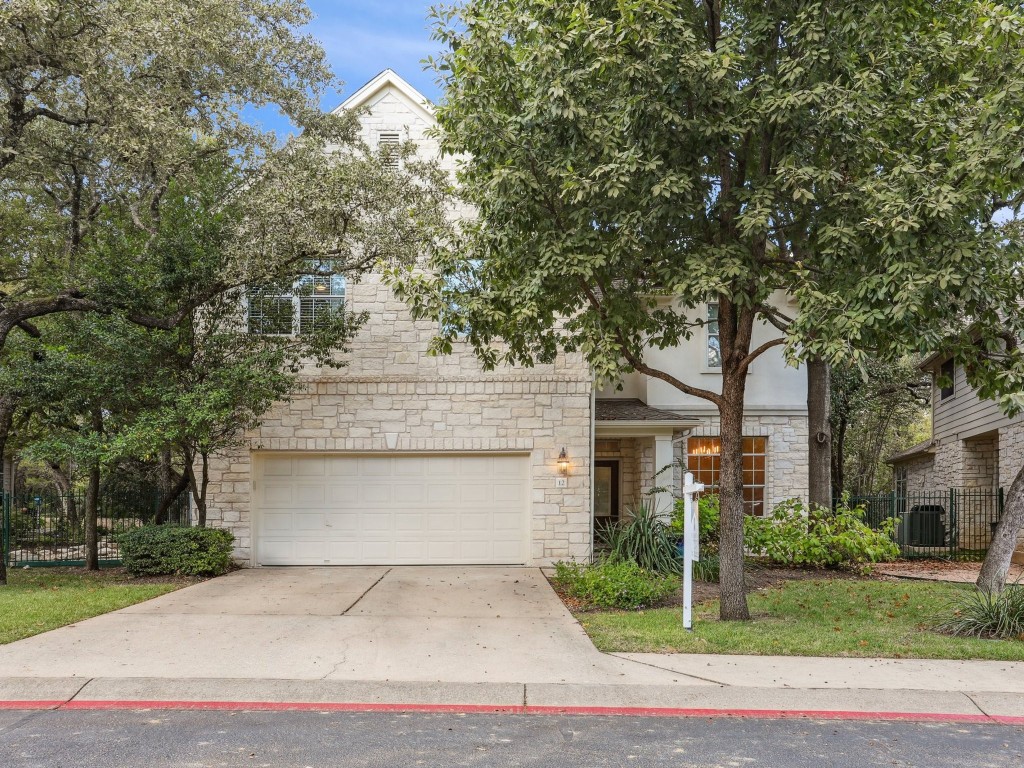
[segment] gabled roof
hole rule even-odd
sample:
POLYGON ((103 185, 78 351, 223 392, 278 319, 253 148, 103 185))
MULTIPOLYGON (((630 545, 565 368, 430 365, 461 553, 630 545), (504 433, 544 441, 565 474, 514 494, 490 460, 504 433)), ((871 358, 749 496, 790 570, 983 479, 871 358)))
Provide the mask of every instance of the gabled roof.
POLYGON ((333 110, 331 114, 337 114, 343 111, 358 109, 365 106, 371 106, 378 96, 390 89, 396 92, 425 118, 432 124, 435 120, 435 113, 433 104, 393 70, 389 68, 382 71, 354 93, 339 106, 333 110))
POLYGON ((595 420, 601 422, 644 422, 668 424, 681 424, 695 421, 694 417, 685 417, 674 412, 650 407, 638 399, 622 398, 597 398, 595 402, 595 420))
POLYGON ((886 463, 895 464, 922 456, 933 455, 935 447, 935 441, 931 439, 909 448, 886 459, 886 463))

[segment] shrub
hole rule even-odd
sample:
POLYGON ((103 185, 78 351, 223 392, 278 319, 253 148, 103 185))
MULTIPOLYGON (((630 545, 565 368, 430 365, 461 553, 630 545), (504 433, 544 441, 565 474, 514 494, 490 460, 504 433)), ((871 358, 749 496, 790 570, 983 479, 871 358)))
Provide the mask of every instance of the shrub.
POLYGON ((589 607, 627 609, 633 610, 654 605, 670 596, 679 586, 678 577, 649 571, 631 561, 617 560, 606 560, 592 565, 562 562, 556 563, 555 583, 567 594, 589 607))
POLYGON ((619 561, 631 561, 644 570, 661 573, 679 573, 680 565, 675 544, 669 533, 669 526, 660 519, 652 501, 646 500, 630 507, 631 518, 627 521, 611 527, 606 531, 610 560, 619 561))
MULTIPOLYGON (((719 541, 720 502, 718 494, 708 494, 698 498, 698 519, 701 553, 706 552, 710 553, 717 552, 719 541)), ((670 529, 670 534, 679 539, 683 537, 685 525, 685 507, 683 499, 677 499, 674 505, 670 529)))
POLYGON ((720 574, 720 563, 718 554, 707 554, 702 551, 699 559, 693 563, 693 576, 695 580, 711 583, 718 583, 720 574))
POLYGON ((745 521, 745 542, 750 553, 778 564, 820 567, 860 567, 867 563, 891 561, 898 557, 899 549, 893 538, 898 519, 886 519, 876 531, 864 523, 865 511, 861 508, 850 508, 843 503, 834 511, 822 508, 808 510, 796 499, 780 504, 769 517, 747 517, 745 521))
POLYGON ((970 590, 950 604, 951 616, 936 622, 935 629, 952 635, 1024 640, 1024 586, 1014 585, 997 594, 992 594, 976 589, 970 590))
POLYGON ((222 529, 191 528, 163 525, 136 528, 118 537, 123 565, 132 575, 164 575, 175 574, 205 576, 213 576, 225 573, 230 568, 233 534, 222 529))

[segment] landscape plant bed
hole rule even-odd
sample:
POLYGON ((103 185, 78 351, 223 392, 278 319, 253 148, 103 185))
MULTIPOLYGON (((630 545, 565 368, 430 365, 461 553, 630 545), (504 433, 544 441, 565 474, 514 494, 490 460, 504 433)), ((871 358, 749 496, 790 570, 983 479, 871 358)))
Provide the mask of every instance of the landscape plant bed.
MULTIPOLYGON (((745 577, 749 591, 761 590, 794 581, 816 580, 825 578, 839 580, 865 578, 853 572, 845 571, 830 571, 821 569, 788 567, 756 562, 748 562, 745 569, 745 577)), ((716 600, 719 596, 719 584, 694 580, 692 590, 694 605, 716 600)), ((601 612, 601 609, 590 607, 567 595, 556 580, 551 580, 552 587, 570 610, 575 614, 601 612)), ((682 594, 682 583, 674 593, 650 608, 669 608, 681 606, 682 594)))
POLYGON ((0 588, 0 644, 4 644, 135 604, 202 581, 198 578, 177 576, 133 578, 120 568, 89 572, 82 569, 62 568, 13 569, 8 572, 8 586, 0 588))
POLYGON ((950 615, 952 601, 972 586, 939 582, 882 580, 867 578, 822 578, 819 571, 816 578, 786 580, 776 586, 753 592, 749 597, 752 622, 719 622, 717 600, 707 600, 694 607, 694 632, 683 630, 679 605, 640 611, 599 611, 577 612, 576 616, 599 650, 607 652, 638 652, 917 658, 1024 660, 1024 640, 991 640, 947 636, 931 629, 937 619, 950 615))

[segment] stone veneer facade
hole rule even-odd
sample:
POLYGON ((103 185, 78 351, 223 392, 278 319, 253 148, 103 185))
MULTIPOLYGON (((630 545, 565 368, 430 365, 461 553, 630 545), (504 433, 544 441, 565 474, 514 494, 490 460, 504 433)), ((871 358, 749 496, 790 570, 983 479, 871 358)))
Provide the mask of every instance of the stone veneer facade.
POLYGON ((339 371, 309 371, 301 389, 288 402, 277 404, 265 417, 260 427, 246 436, 246 445, 213 460, 208 518, 211 524, 230 529, 236 537, 234 556, 243 564, 255 564, 251 512, 252 468, 254 452, 382 453, 519 453, 531 456, 530 553, 532 564, 547 564, 561 559, 590 557, 591 550, 590 469, 592 380, 589 369, 579 357, 562 356, 554 365, 483 372, 468 345, 449 356, 428 356, 426 348, 436 329, 431 322, 417 321, 374 275, 347 287, 347 305, 353 312, 369 312, 370 322, 363 328, 346 357, 347 366, 339 371), (556 488, 558 453, 565 446, 573 464, 565 488, 556 488))
MULTIPOLYGON (((808 422, 805 414, 779 414, 765 415, 747 415, 744 419, 744 437, 767 437, 765 508, 767 514, 777 505, 791 498, 806 500, 808 492, 808 422)), ((704 425, 690 431, 685 437, 718 437, 720 432, 718 416, 705 416, 704 425)), ((686 439, 681 439, 677 444, 680 472, 687 462, 686 439)))
MULTIPOLYGON (((951 488, 962 488, 997 491, 1001 488, 1006 492, 1024 463, 1024 420, 1016 419, 1005 424, 995 431, 963 439, 947 437, 933 445, 928 453, 894 461, 894 469, 905 472, 907 492, 912 493, 918 491, 940 493, 951 488)), ((972 500, 968 496, 960 513, 961 533, 978 546, 987 544, 991 533, 989 525, 993 512, 990 500, 973 501, 976 509, 971 508, 972 500)), ((1024 563, 1024 535, 1022 535, 1015 560, 1024 563)))

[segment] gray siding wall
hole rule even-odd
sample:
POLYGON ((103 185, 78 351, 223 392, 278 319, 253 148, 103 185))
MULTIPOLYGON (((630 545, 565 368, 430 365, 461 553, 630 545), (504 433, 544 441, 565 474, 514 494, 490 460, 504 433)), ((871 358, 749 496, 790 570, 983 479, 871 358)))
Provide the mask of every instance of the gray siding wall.
POLYGON ((963 439, 1000 429, 1012 423, 1021 421, 1019 416, 1012 420, 1004 416, 995 402, 991 400, 981 400, 966 380, 963 368, 957 365, 955 373, 955 394, 945 400, 940 400, 940 392, 937 386, 933 386, 933 433, 936 441, 942 442, 948 439, 963 439))

